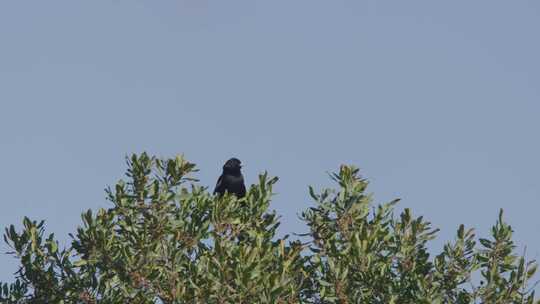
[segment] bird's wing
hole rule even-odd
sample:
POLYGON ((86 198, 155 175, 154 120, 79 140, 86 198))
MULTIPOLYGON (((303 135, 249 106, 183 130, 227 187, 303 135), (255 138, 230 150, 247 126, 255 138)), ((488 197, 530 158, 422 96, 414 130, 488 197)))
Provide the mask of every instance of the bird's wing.
POLYGON ((243 179, 242 177, 240 192, 240 197, 244 197, 246 194, 246 189, 245 184, 243 179))
POLYGON ((214 192, 214 194, 223 192, 223 175, 221 175, 218 179, 214 192))

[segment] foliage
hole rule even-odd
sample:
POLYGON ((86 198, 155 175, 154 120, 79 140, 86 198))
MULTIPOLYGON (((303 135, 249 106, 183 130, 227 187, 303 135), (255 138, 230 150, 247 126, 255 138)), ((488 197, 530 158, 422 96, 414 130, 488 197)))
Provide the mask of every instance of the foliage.
POLYGON ((428 242, 436 237, 437 230, 421 217, 414 217, 408 208, 394 217, 394 207, 399 200, 375 206, 366 191, 367 183, 353 166, 342 166, 339 172, 331 175, 338 185, 337 190, 327 189, 318 194, 310 187, 310 194, 317 204, 301 214, 310 230, 305 243, 276 235, 279 222, 276 213, 269 210, 273 186, 277 180, 263 173, 242 200, 227 194, 222 197, 212 196, 190 176, 197 170, 181 156, 172 159, 162 160, 143 153, 128 158, 127 181, 120 181, 106 193, 113 207, 82 213, 82 225, 72 237, 71 247, 61 249, 53 234, 45 236, 44 223, 25 218, 20 233, 12 225, 5 230, 4 239, 21 264, 14 283, 1 283, 0 303, 328 303, 534 303, 534 293, 528 284, 534 275, 536 264, 515 253, 511 227, 504 222, 501 212, 489 238, 476 241, 474 231, 460 226, 454 241, 445 245, 443 252, 433 257, 429 253, 428 242), (482 284, 473 284, 475 276, 481 276, 482 284))

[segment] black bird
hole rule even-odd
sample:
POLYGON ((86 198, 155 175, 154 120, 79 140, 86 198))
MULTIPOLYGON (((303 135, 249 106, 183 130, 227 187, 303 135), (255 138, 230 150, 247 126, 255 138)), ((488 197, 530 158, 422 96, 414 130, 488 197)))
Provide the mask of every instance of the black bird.
POLYGON ((224 164, 223 169, 223 173, 219 178, 215 187, 214 194, 222 195, 226 192, 233 194, 238 198, 244 197, 246 193, 246 189, 244 184, 244 180, 243 176, 241 172, 241 161, 236 158, 231 158, 224 164))

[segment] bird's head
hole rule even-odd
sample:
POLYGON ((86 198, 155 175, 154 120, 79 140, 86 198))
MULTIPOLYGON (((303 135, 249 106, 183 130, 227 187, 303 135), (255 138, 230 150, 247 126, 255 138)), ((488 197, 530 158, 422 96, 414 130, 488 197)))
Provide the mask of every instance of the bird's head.
POLYGON ((231 173, 240 173, 240 169, 242 168, 240 159, 235 158, 231 158, 224 164, 223 168, 224 172, 231 173))

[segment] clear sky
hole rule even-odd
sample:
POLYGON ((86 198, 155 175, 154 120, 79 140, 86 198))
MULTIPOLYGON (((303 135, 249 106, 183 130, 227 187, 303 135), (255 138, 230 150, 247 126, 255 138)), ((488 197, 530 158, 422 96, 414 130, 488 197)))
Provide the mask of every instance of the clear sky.
MULTIPOLYGON (((255 182, 257 174, 265 170, 280 177, 273 206, 282 216, 281 233, 307 231, 296 215, 312 204, 306 191, 309 184, 319 187, 331 184, 325 172, 337 170, 341 163, 356 164, 370 180, 376 203, 398 198, 417 215, 423 215, 443 230, 431 249, 438 250, 444 240, 451 240, 460 222, 477 229, 479 235, 486 236, 501 207, 514 228, 520 252, 526 244, 528 256, 539 258, 540 168, 540 5, 538 1, 387 1, 249 0, 241 1, 179 0, 141 1, 129 0, 43 1, 0 1, 0 180, 1 198, 0 227, 22 222, 23 216, 46 220, 46 228, 65 243, 80 222, 80 213, 89 208, 110 207, 102 190, 123 176, 125 154, 144 151, 166 157, 182 153, 199 166, 201 183, 213 187, 225 160, 234 155, 243 161, 248 183, 255 182)), ((11 280, 16 261, 7 255, 0 255, 0 281, 11 280)))

